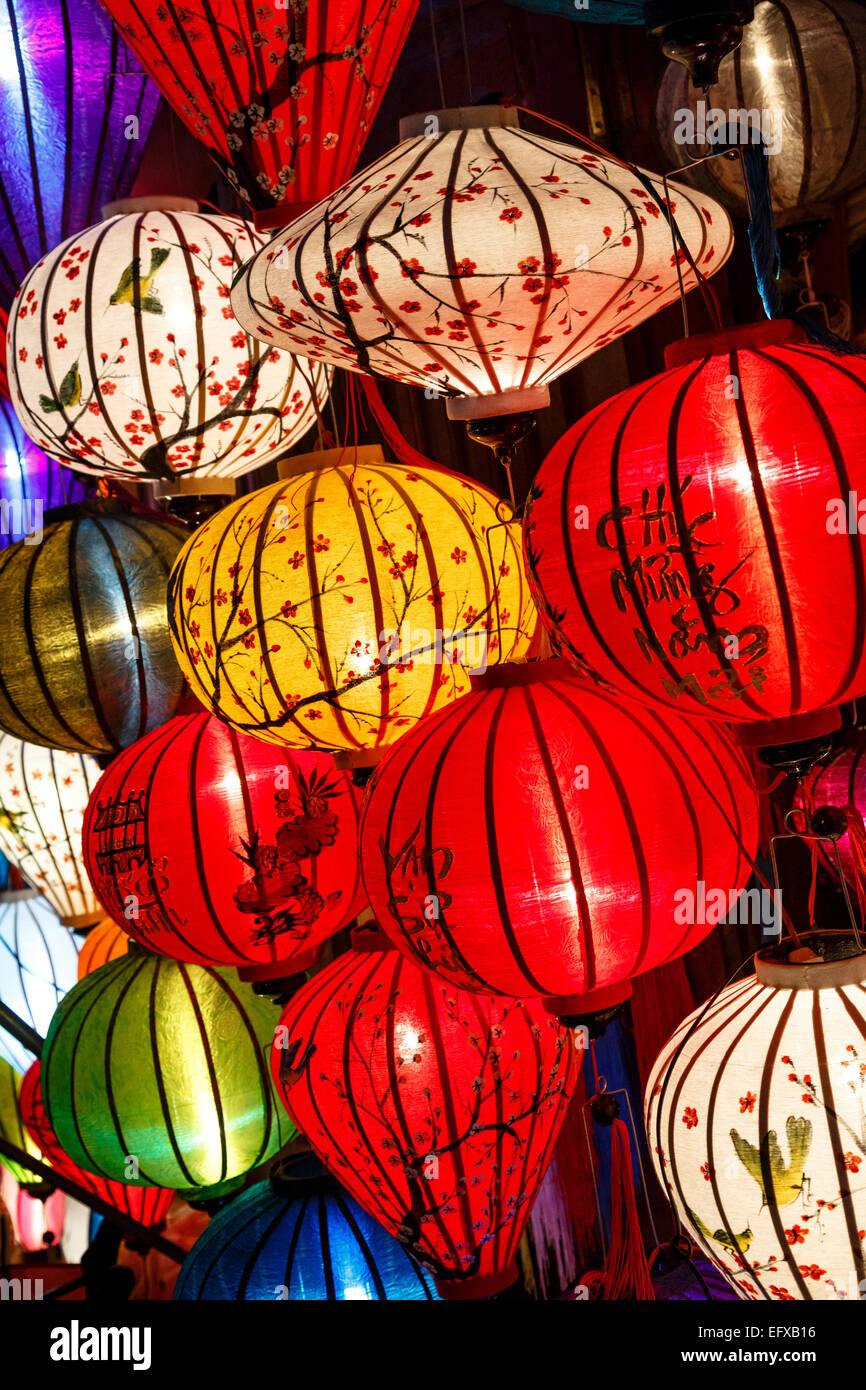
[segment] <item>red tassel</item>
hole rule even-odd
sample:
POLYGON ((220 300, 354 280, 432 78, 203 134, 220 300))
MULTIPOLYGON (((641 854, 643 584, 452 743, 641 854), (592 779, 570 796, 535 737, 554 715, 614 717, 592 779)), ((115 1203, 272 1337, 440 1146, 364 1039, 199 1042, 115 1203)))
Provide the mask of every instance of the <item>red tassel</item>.
POLYGON ((591 1298, 607 1301, 654 1301, 655 1296, 643 1243, 635 1196, 629 1135, 626 1124, 619 1118, 612 1121, 611 1146, 611 1240, 606 1260, 601 1272, 593 1272, 584 1278, 591 1298))

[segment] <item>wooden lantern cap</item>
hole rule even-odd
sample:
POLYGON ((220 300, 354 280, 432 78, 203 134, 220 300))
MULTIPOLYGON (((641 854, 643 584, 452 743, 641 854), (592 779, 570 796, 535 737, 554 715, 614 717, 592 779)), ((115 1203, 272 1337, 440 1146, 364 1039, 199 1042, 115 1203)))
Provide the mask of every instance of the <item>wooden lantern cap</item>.
POLYGON ((384 454, 380 445, 359 445, 311 452, 291 456, 277 462, 278 473, 280 480, 311 473, 321 472, 340 465, 351 467, 355 465, 365 465, 376 466, 385 464, 384 454))

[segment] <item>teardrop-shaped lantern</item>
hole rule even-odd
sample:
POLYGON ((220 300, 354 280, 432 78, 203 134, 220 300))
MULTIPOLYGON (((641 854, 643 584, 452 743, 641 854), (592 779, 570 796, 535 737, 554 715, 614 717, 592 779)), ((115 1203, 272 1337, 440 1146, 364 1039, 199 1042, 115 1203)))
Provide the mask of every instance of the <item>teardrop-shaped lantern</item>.
MULTIPOLYGON (((77 980, 79 941, 60 921, 55 911, 40 894, 32 890, 0 893, 0 1001, 41 1037, 45 1035, 58 1003, 77 980)), ((0 1029, 0 1053, 22 1074, 31 1065, 32 1053, 4 1029, 0 1029)))
MULTIPOLYGON (((27 1153, 40 1160, 42 1156, 38 1147, 24 1126, 21 1114, 21 1104, 22 1076, 4 1059, 0 1057, 0 1137, 23 1152, 27 1153)), ((45 1193, 50 1185, 40 1176, 23 1166, 19 1161, 0 1154, 0 1162, 22 1187, 34 1194, 45 1193)))

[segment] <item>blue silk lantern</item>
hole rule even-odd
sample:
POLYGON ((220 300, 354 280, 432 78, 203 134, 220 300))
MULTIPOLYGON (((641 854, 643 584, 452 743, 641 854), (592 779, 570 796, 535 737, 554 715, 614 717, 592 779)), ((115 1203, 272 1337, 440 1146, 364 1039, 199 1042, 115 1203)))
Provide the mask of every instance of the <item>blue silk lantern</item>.
POLYGON ((184 1261, 175 1289, 176 1300, 290 1301, 438 1301, 434 1280, 395 1239, 356 1203, 323 1168, 314 1155, 302 1154, 284 1162, 268 1181, 255 1184, 215 1215, 184 1261))
POLYGON ((31 535, 36 537, 40 531, 43 515, 49 508, 86 500, 94 491, 95 481, 64 467, 47 456, 24 432, 8 399, 0 394, 0 549, 31 535))
POLYGON ((22 278, 38 259, 67 237, 99 220, 101 205, 129 193, 160 100, 157 90, 140 71, 126 75, 130 58, 109 17, 94 0, 9 0, 0 9, 0 286, 0 304, 7 309, 22 278))
MULTIPOLYGON (((0 894, 0 1001, 40 1035, 44 1037, 58 1003, 77 980, 79 941, 60 921, 56 913, 39 893, 29 890, 0 894)), ((0 1055, 22 1074, 30 1067, 34 1057, 26 1047, 5 1030, 0 1029, 0 1055)))

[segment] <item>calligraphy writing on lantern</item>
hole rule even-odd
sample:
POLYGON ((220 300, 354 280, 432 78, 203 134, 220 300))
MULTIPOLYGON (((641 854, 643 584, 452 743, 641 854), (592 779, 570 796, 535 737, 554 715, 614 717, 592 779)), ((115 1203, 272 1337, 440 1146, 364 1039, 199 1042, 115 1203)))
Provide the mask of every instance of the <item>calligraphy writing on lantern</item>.
POLYGON ((455 969, 463 967, 462 959, 452 944, 445 917, 454 897, 440 887, 454 865, 454 851, 446 846, 434 847, 419 839, 421 827, 420 821, 400 846, 393 850, 387 844, 383 835, 379 840, 389 892, 388 906, 390 914, 400 926, 406 941, 421 959, 432 968, 441 967, 455 969), (436 911, 431 913, 429 900, 431 893, 436 897, 436 911))

